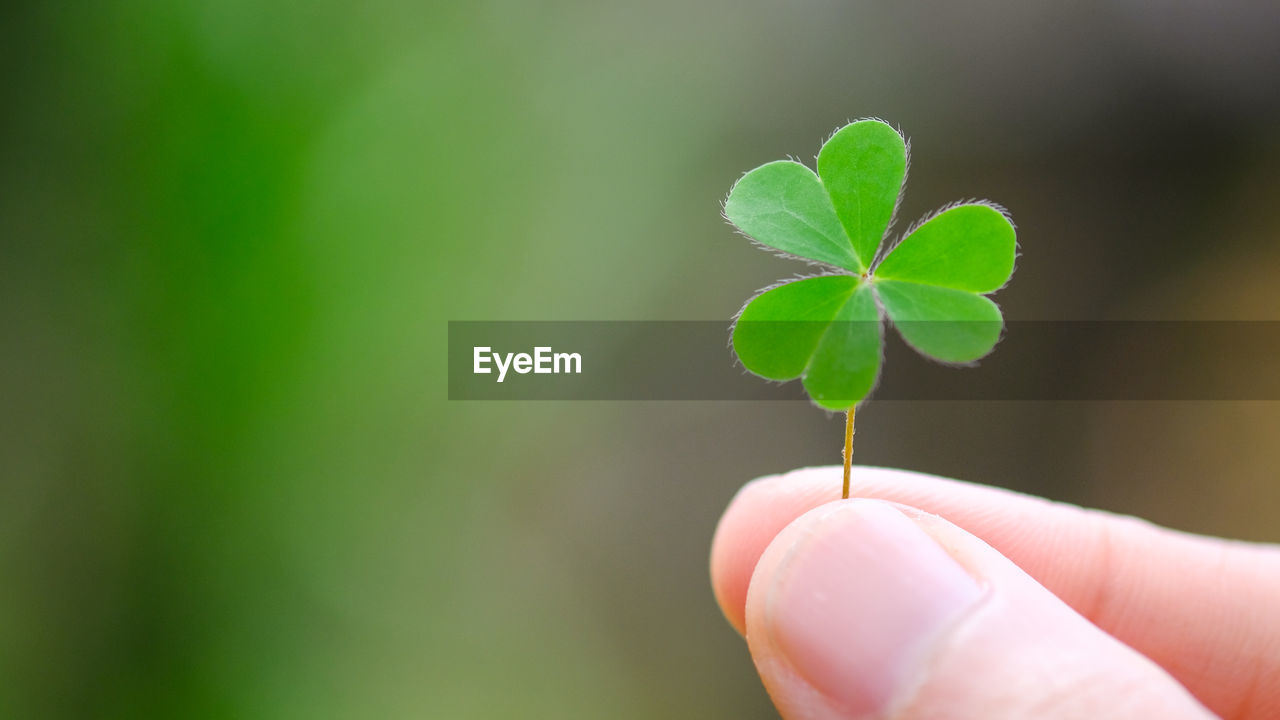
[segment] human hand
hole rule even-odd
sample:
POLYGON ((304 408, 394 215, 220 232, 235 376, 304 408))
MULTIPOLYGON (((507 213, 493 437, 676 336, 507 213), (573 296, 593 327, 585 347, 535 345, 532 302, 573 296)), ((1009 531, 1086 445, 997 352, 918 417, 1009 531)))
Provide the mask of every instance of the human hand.
POLYGON ((1280 718, 1280 547, 1182 534, 1132 518, 1060 504, 1002 490, 896 470, 855 467, 851 500, 839 500, 840 468, 814 468, 756 480, 739 491, 721 520, 712 545, 711 576, 716 597, 729 622, 744 635, 761 678, 782 715, 789 720, 868 717, 908 720, 921 718, 1168 719, 1220 717, 1253 720, 1280 718))

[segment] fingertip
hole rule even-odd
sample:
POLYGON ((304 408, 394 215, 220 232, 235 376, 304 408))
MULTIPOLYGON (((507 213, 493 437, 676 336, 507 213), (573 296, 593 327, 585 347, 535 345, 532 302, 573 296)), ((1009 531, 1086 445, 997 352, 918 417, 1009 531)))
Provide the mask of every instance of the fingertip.
POLYGON ((713 538, 710 559, 710 571, 713 591, 718 604, 729 623, 741 634, 745 634, 745 605, 751 577, 764 550, 783 528, 810 509, 840 498, 839 477, 832 483, 830 468, 806 468, 781 474, 764 476, 746 483, 732 498, 718 524, 713 538))
POLYGON ((743 485, 732 497, 716 528, 711 545, 710 562, 710 573, 713 592, 720 609, 733 628, 740 634, 745 634, 744 612, 746 589, 755 562, 750 557, 750 525, 747 521, 753 516, 751 508, 756 507, 760 502, 752 496, 758 495, 760 485, 771 481, 779 476, 771 475, 754 479, 743 485))

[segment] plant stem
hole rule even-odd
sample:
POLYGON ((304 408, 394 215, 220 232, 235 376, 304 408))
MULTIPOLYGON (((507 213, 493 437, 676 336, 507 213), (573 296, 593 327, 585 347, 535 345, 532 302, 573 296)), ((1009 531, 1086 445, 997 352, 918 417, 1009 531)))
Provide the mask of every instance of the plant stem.
POLYGON ((855 407, 851 407, 846 414, 846 423, 843 459, 844 463, 843 470, 843 484, 842 499, 849 499, 852 452, 852 443, 854 431, 855 407))

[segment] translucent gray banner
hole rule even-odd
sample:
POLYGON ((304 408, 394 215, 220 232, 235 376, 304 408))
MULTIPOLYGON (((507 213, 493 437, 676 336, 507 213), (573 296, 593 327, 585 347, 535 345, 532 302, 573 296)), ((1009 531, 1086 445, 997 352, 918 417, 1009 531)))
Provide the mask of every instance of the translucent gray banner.
MULTIPOLYGON (((1073 322, 1010 321, 996 350, 973 367, 956 368, 928 361, 903 344, 893 327, 884 328, 884 365, 873 400, 1044 401, 1280 400, 1280 321, 1073 322)), ((455 322, 449 322, 448 395, 450 400, 696 400, 806 400, 800 382, 772 383, 745 372, 730 349, 730 323, 694 321, 455 322)))

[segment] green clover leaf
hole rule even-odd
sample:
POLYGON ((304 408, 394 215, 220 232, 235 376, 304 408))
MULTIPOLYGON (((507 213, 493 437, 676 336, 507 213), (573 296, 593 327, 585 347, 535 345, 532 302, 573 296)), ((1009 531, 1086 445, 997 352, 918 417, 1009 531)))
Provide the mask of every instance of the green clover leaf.
POLYGON ((787 256, 817 263, 827 271, 817 276, 787 282, 753 297, 738 316, 732 336, 734 350, 747 370, 768 379, 782 381, 799 378, 815 404, 830 410, 849 410, 873 390, 881 370, 883 320, 887 317, 908 344, 926 356, 945 363, 971 363, 991 352, 1001 335, 1004 317, 987 295, 1001 288, 1013 273, 1016 245, 1014 226, 1002 209, 985 202, 968 202, 945 207, 909 229, 896 244, 886 242, 906 177, 907 145, 900 133, 880 120, 860 120, 841 128, 820 148, 816 173, 796 161, 771 162, 747 173, 733 187, 724 205, 725 217, 752 240, 787 256))

